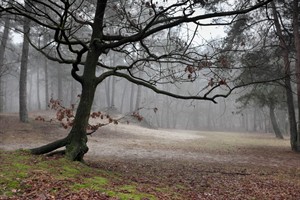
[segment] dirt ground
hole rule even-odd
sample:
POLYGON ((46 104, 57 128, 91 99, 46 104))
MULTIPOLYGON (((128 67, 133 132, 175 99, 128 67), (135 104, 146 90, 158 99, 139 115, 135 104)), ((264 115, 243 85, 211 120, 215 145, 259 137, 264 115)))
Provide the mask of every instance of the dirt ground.
MULTIPOLYGON (((282 140, 276 140, 272 134, 254 134, 198 131, 176 130, 150 129, 131 124, 124 124, 114 125, 112 124, 100 129, 89 137, 88 145, 90 149, 87 155, 89 159, 113 158, 120 159, 159 159, 182 160, 208 162, 231 163, 252 164, 266 166, 283 166, 287 167, 300 166, 300 159, 293 159, 300 156, 291 152, 288 139, 282 140)), ((30 113, 30 123, 26 124, 20 123, 16 114, 10 114, 0 115, 0 149, 13 150, 21 148, 30 148, 39 146, 63 137, 68 134, 68 130, 62 128, 57 123, 43 122, 33 120, 37 116, 44 116, 47 120, 55 118, 53 112, 30 113)))
MULTIPOLYGON (((242 133, 236 133, 174 130, 150 129, 131 124, 121 124, 117 125, 109 125, 102 128, 89 137, 88 145, 90 149, 86 157, 87 161, 93 166, 121 173, 129 178, 138 182, 148 181, 154 184, 182 184, 188 188, 187 193, 191 199, 294 199, 300 198, 300 154, 293 153, 290 149, 288 139, 282 140, 275 139, 273 135, 254 133, 250 134, 242 133)), ((49 112, 30 113, 30 124, 19 123, 17 114, 10 114, 0 115, 0 149, 10 150, 35 147, 65 136, 69 132, 55 123, 37 121, 33 120, 36 116, 41 115, 49 119, 55 115, 49 112)))

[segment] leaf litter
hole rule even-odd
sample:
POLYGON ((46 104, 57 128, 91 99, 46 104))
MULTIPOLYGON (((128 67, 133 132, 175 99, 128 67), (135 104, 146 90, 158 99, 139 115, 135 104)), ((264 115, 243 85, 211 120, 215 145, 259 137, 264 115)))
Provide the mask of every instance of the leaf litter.
MULTIPOLYGON (((106 177, 110 183, 106 187, 105 191, 98 191, 88 187, 75 191, 69 186, 78 183, 84 184, 85 179, 96 175, 90 172, 79 173, 80 175, 66 179, 54 177, 52 171, 38 170, 33 170, 27 178, 19 178, 22 186, 30 185, 30 187, 12 188, 11 192, 12 196, 4 196, 0 193, 0 199, 143 199, 203 199, 300 199, 300 155, 292 152, 289 147, 289 140, 275 140, 272 135, 227 133, 191 131, 178 131, 147 129, 137 126, 120 124, 116 126, 112 125, 99 130, 90 138, 89 145, 91 150, 87 156, 87 163, 92 171, 99 170, 106 173, 116 175, 106 177), (124 194, 133 192, 139 193, 135 197, 124 194), (151 196, 144 196, 139 194, 149 194, 151 196)), ((12 118, 6 121, 5 127, 1 124, 2 136, 7 136, 0 143, 0 148, 11 150, 47 142, 67 133, 67 131, 53 125, 51 129, 47 128, 42 122, 35 122, 24 128, 21 124, 14 125, 14 130, 7 125, 8 121, 14 121, 14 116, 8 116, 12 118), (36 143, 32 143, 32 138, 36 138, 36 143), (20 134, 25 134, 19 139, 20 134)), ((38 165, 41 161, 33 156, 32 165, 38 165)), ((43 159, 57 160, 61 158, 49 157, 43 159)), ((7 174, 0 174, 0 179, 7 174)))

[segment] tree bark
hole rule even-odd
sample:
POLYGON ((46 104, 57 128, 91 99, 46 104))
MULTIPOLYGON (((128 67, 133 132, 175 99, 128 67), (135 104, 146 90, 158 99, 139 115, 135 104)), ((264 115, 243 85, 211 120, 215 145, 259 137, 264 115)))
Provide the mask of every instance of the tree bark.
POLYGON ((281 132, 276 119, 275 113, 274 109, 275 110, 274 104, 271 103, 269 106, 270 118, 272 125, 276 138, 280 139, 284 139, 284 138, 281 132))
POLYGON ((5 105, 4 96, 3 78, 5 72, 4 65, 4 57, 7 43, 8 39, 10 25, 10 21, 9 17, 6 17, 5 19, 4 30, 1 41, 0 48, 0 113, 4 111, 4 103, 5 105))
MULTIPOLYGON (((296 54, 296 58, 295 67, 296 75, 297 91, 298 111, 298 121, 300 121, 300 43, 299 24, 299 8, 298 1, 300 0, 294 0, 293 3, 293 31, 295 44, 296 54)), ((297 134, 295 140, 295 147, 296 151, 300 152, 300 123, 298 123, 298 129, 297 134)))
MULTIPOLYGON (((23 44, 22 50, 21 65, 20 77, 19 86, 19 117, 21 122, 27 123, 28 121, 27 99, 27 75, 28 61, 29 45, 29 41, 28 39, 30 35, 30 21, 29 19, 24 17, 24 21, 23 30, 24 31, 23 44)), ((25 1, 25 9, 29 11, 30 7, 27 3, 27 1, 25 1)))
MULTIPOLYGON (((74 124, 72 128, 67 137, 44 146, 30 150, 33 154, 42 154, 50 152, 64 146, 66 147, 66 158, 75 161, 83 161, 84 155, 88 152, 87 141, 88 140, 86 131, 88 126, 88 123, 97 85, 110 75, 102 75, 100 79, 96 77, 96 68, 98 61, 99 55, 100 57, 102 51, 92 42, 88 51, 85 64, 84 66, 83 75, 79 77, 72 69, 72 74, 75 79, 80 82, 82 87, 82 91, 80 101, 76 113, 74 120, 74 124)), ((101 36, 102 32, 104 11, 105 11, 107 1, 103 0, 104 1, 97 1, 97 5, 95 17, 93 27, 93 31, 91 41, 93 41, 100 36, 101 36)))
POLYGON ((288 113, 289 117, 290 129, 290 137, 291 149, 294 151, 299 151, 300 149, 297 148, 297 126, 295 114, 295 110, 293 98, 293 94, 291 84, 291 76, 290 78, 291 72, 290 67, 289 54, 289 50, 284 39, 279 21, 279 19, 274 1, 272 1, 271 4, 274 18, 274 22, 276 30, 276 32, 279 38, 279 44, 282 49, 282 57, 284 62, 285 80, 284 79, 285 84, 287 100, 288 113))

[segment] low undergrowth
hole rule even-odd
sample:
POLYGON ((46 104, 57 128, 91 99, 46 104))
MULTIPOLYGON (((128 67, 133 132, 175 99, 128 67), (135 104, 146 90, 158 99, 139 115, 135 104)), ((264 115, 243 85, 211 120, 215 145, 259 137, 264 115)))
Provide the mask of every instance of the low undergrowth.
POLYGON ((139 184, 123 177, 115 173, 91 167, 85 164, 78 162, 72 162, 61 157, 57 156, 48 157, 44 156, 34 156, 25 151, 0 151, 0 158, 1 162, 0 169, 0 200, 9 199, 70 199, 74 200, 79 199, 110 199, 114 200, 121 199, 148 200, 161 199, 158 197, 177 193, 166 187, 158 188, 148 184, 139 184))

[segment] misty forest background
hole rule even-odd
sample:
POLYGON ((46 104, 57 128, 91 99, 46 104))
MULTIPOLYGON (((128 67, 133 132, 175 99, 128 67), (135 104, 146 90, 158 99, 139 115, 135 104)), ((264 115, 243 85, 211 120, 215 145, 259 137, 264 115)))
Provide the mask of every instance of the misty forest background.
MULTIPOLYGON (((93 111, 102 111, 128 114, 138 111, 144 118, 144 122, 152 127, 163 128, 221 131, 233 131, 271 133, 273 129, 271 118, 273 114, 280 130, 283 134, 288 134, 289 126, 286 100, 283 81, 279 80, 275 82, 252 85, 235 90, 227 99, 217 98, 217 104, 209 101, 181 100, 161 95, 117 77, 110 77, 98 86, 93 105, 93 111), (275 102, 271 106, 270 99, 275 102)), ((279 43, 272 19, 266 19, 263 13, 257 15, 259 11, 255 12, 238 16, 239 20, 228 26, 214 26, 207 31, 205 27, 198 30, 196 36, 200 44, 197 48, 201 54, 210 54, 216 57, 226 56, 226 60, 232 68, 230 74, 238 74, 238 79, 245 75, 247 67, 257 66, 257 73, 250 69, 247 77, 260 76, 268 77, 274 72, 274 68, 284 70, 281 58, 279 43), (257 18, 252 17, 256 14, 257 18)), ((48 105, 51 98, 59 100, 66 107, 78 103, 78 96, 81 90, 80 84, 73 79, 70 73, 72 67, 68 64, 61 64, 50 60, 30 46, 28 55, 27 94, 28 110, 31 112, 49 109, 48 105)), ((4 15, 0 17, 1 53, 0 61, 1 69, 1 112, 19 112, 20 65, 22 61, 23 35, 23 22, 15 19, 9 15, 4 15)), ((179 93, 184 92, 196 93, 200 90, 206 90, 209 85, 210 77, 202 79, 196 79, 184 84, 178 83, 167 84, 158 86, 165 90, 179 93)), ((293 40, 290 16, 286 11, 291 9, 291 4, 281 2, 276 5, 282 19, 283 33, 289 40, 293 40)), ((41 46, 48 42, 49 36, 38 26, 32 26, 30 34, 31 40, 41 46)), ((186 41, 180 41, 179 38, 184 38, 191 27, 180 26, 172 29, 171 34, 179 41, 168 45, 172 46, 181 45, 186 41)), ((102 57, 104 63, 122 63, 126 60, 115 53, 102 57)), ((295 49, 290 47, 290 57, 292 66, 295 62, 295 49)), ((296 87, 294 67, 292 67, 291 77, 293 87, 296 87)), ((211 3, 205 9, 212 9, 217 6, 211 3)), ((137 70, 136 74, 139 78, 145 74, 137 70)), ((203 74, 208 73, 204 68, 203 74)), ((99 74, 103 70, 99 68, 99 74)), ((222 91, 221 87, 216 91, 222 91)))

